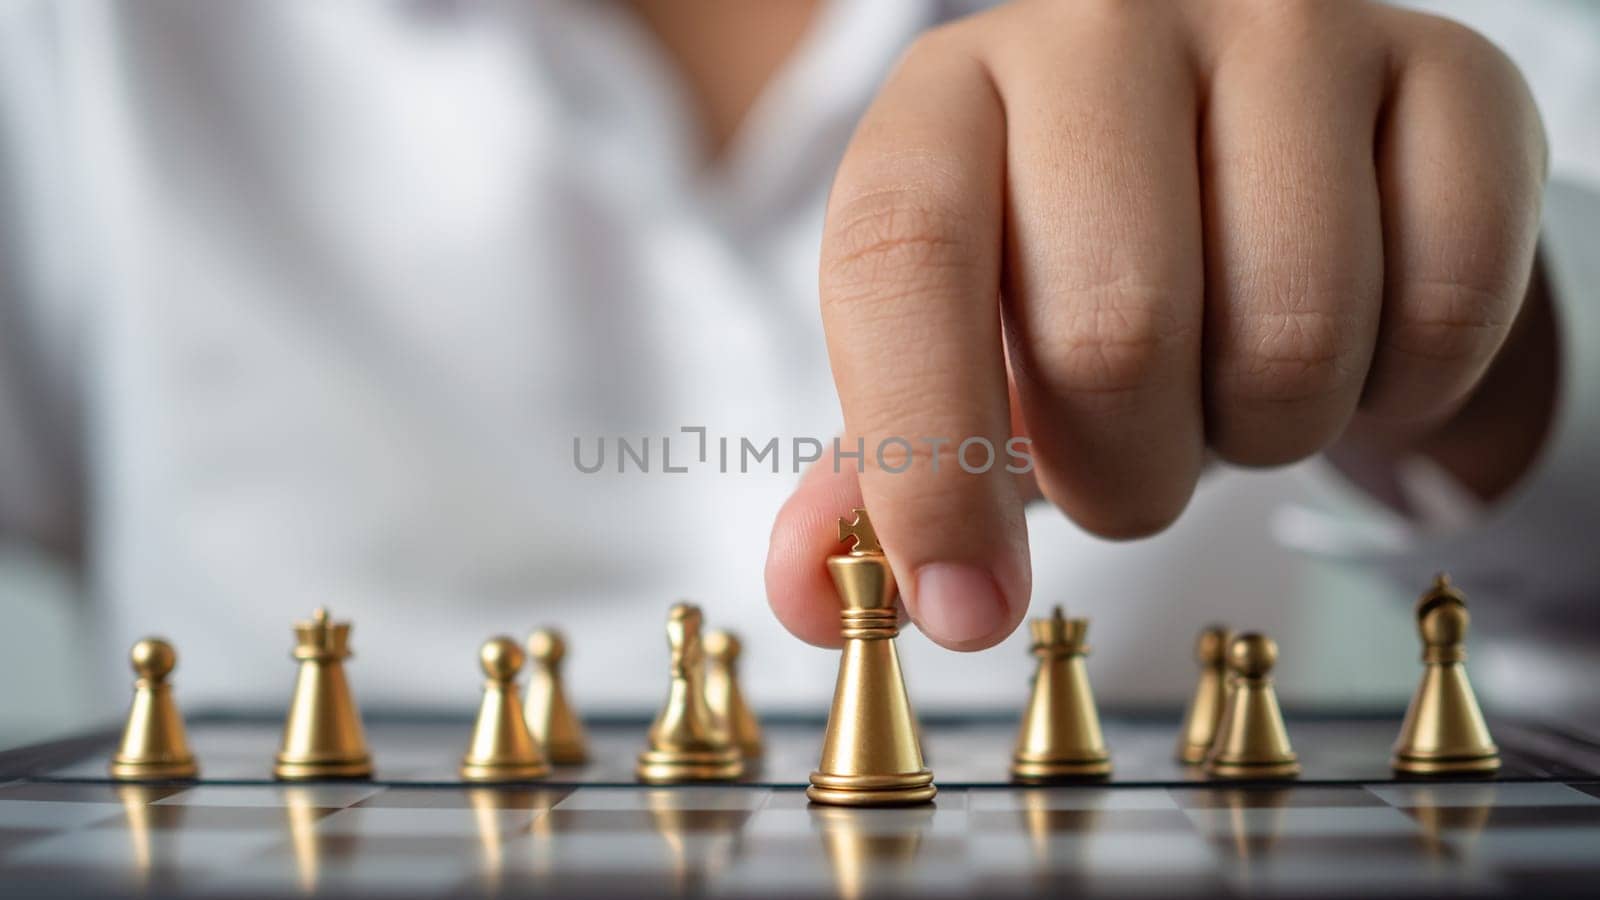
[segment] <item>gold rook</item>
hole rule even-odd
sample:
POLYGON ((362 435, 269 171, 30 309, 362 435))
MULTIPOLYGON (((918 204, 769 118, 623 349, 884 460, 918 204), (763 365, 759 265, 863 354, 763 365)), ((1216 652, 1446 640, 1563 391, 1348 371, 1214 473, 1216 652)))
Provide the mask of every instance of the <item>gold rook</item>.
POLYGON ((1107 777, 1112 771, 1085 665, 1087 619, 1065 619, 1058 605, 1050 618, 1032 620, 1029 625, 1033 640, 1031 652, 1039 660, 1027 706, 1024 712, 1011 770, 1014 779, 1027 782, 1107 777))

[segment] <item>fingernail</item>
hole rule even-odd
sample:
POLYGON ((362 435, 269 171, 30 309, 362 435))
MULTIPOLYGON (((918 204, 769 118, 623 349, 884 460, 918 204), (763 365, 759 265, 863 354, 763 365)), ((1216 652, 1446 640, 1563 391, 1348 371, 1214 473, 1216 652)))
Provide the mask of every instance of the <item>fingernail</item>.
POLYGON ((957 644, 981 640, 993 634, 1004 625, 1007 618, 1006 603, 993 577, 986 571, 973 566, 945 563, 926 564, 918 570, 914 598, 914 618, 919 628, 930 637, 942 643, 957 644))

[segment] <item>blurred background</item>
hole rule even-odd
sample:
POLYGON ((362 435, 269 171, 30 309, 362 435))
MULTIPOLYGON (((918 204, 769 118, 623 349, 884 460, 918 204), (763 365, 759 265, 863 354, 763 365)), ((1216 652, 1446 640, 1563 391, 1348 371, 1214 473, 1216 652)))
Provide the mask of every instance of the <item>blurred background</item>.
MULTIPOLYGON (((731 132, 708 138, 670 52, 655 43, 660 5, 599 2, 95 3, 0 0, 0 685, 0 745, 112 720, 128 701, 127 646, 146 633, 171 637, 181 654, 175 681, 183 707, 280 711, 292 684, 290 624, 321 604, 354 621, 352 683, 366 707, 470 711, 479 684, 474 652, 484 636, 552 624, 568 632, 571 696, 585 710, 649 710, 665 691, 665 608, 679 596, 700 601, 709 622, 744 634, 746 693, 758 708, 821 712, 832 690, 835 656, 792 640, 767 612, 761 576, 771 518, 797 479, 786 453, 779 472, 582 473, 572 465, 573 440, 679 436, 687 425, 728 437, 830 439, 840 425, 815 308, 816 247, 827 183, 853 122, 900 48, 923 27, 981 4, 856 0, 821 4, 731 132)), ((1269 473, 1213 470, 1178 526, 1151 541, 1113 545, 1085 536, 1050 508, 1031 511, 1036 616, 1057 602, 1092 620, 1090 674, 1104 706, 1177 708, 1193 682, 1193 633, 1211 620, 1272 633, 1282 648, 1278 680, 1286 704, 1398 709, 1415 685, 1418 652, 1409 606, 1432 573, 1424 560, 1371 564, 1404 541, 1394 523, 1348 494, 1314 463, 1269 473), (1349 541, 1325 521, 1362 524, 1349 541)), ((1522 66, 1545 113, 1558 178, 1600 188, 1600 4, 1481 2, 1420 4, 1484 30, 1522 66)), ((1022 634, 983 654, 948 654, 909 630, 901 641, 913 699, 924 709, 1017 708, 1030 666, 1022 634)), ((1501 585, 1463 583, 1491 624, 1501 585)), ((1493 704, 1495 649, 1479 659, 1493 704)), ((762 15, 795 15, 791 2, 772 2, 762 15)), ((735 42, 722 63, 750 66, 735 42)))

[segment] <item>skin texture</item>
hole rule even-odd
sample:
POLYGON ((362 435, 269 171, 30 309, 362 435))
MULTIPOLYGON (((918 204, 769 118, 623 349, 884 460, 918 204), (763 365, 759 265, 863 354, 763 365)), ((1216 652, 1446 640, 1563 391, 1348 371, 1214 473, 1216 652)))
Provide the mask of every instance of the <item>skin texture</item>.
POLYGON ((1023 505, 1042 496, 1091 533, 1128 540, 1161 531, 1182 513, 1208 458, 1242 466, 1278 466, 1324 452, 1376 495, 1393 501, 1393 462, 1418 453, 1431 457, 1486 500, 1505 492, 1536 458, 1556 397, 1555 328, 1533 266, 1547 154, 1537 112, 1518 71, 1483 37, 1447 21, 1354 0, 1022 0, 926 33, 910 48, 863 119, 837 174, 826 219, 821 264, 821 309, 849 444, 891 437, 1031 437, 1036 470, 1029 476, 975 475, 919 457, 903 474, 819 462, 776 518, 766 572, 773 611, 802 640, 837 646, 837 606, 824 569, 836 515, 865 501, 896 573, 909 615, 935 642, 960 651, 993 646, 1022 621, 1031 589, 1023 505))

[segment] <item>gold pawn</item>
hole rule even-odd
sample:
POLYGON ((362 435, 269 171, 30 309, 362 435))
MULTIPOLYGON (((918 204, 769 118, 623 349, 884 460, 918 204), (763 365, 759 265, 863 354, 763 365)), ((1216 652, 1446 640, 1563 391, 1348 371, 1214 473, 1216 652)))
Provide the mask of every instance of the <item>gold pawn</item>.
POLYGON ((702 618, 699 608, 687 603, 677 603, 669 611, 667 630, 671 657, 671 680, 668 697, 662 711, 650 729, 648 748, 639 755, 635 773, 642 782, 658 784, 700 781, 721 781, 738 779, 743 773, 743 760, 738 750, 717 723, 707 704, 704 684, 705 660, 700 631, 702 618))
POLYGON ((1465 596, 1451 584, 1447 575, 1439 574, 1431 588, 1420 597, 1416 609, 1419 633, 1424 645, 1424 675, 1411 702, 1394 748, 1391 766, 1397 772, 1421 775, 1492 773, 1500 768, 1500 757, 1485 722, 1465 669, 1466 653, 1464 643, 1470 622, 1465 596))
POLYGON ((850 806, 905 805, 930 801, 936 792, 932 774, 923 761, 916 727, 894 641, 899 629, 895 579, 865 510, 857 508, 854 522, 839 521, 839 541, 854 540, 848 555, 829 556, 827 564, 841 602, 843 652, 818 770, 811 774, 807 796, 816 803, 850 806))
POLYGON ((1216 743, 1206 762, 1206 772, 1210 777, 1228 779, 1272 779, 1291 778, 1299 774, 1300 768, 1289 741, 1270 675, 1277 659, 1277 647, 1271 638, 1249 632, 1234 639, 1228 653, 1230 692, 1227 705, 1220 723, 1216 743))
POLYGON ((746 759, 760 758, 763 750, 763 740, 760 725, 744 699, 738 678, 738 662, 743 647, 737 636, 725 630, 716 629, 708 632, 704 639, 704 648, 707 660, 706 686, 708 706, 721 727, 746 759))
POLYGON ((1180 762, 1190 765, 1202 764, 1215 740, 1226 699, 1227 687, 1225 658, 1229 640, 1229 632, 1222 626, 1213 625, 1202 630, 1196 639, 1195 658, 1200 667, 1200 677, 1187 707, 1178 743, 1177 757, 1180 762))
POLYGON ((483 643, 479 656, 481 667, 486 677, 480 707, 468 749, 460 765, 460 775, 466 781, 482 783, 525 781, 541 778, 548 774, 549 768, 539 745, 528 728, 515 680, 524 663, 523 653, 515 640, 504 636, 496 636, 483 643))
POLYGON ((137 676, 133 698, 120 745, 110 764, 111 778, 121 781, 144 781, 195 778, 198 773, 198 766, 188 746, 183 721, 178 711, 167 679, 176 664, 176 654, 170 643, 158 638, 147 638, 134 643, 130 654, 132 666, 137 676))
POLYGON ((1062 608, 1056 605, 1050 618, 1032 620, 1029 625, 1033 640, 1031 652, 1039 661, 1017 740, 1011 771, 1013 779, 1028 782, 1081 778, 1098 778, 1110 775, 1111 767, 1084 661, 1089 649, 1086 644, 1087 619, 1064 619, 1062 608))
POLYGON ((537 629, 530 636, 527 644, 532 663, 532 676, 524 713, 530 730, 543 749, 548 760, 558 766, 582 764, 587 761, 587 738, 580 720, 567 701, 560 669, 566 653, 566 644, 560 633, 552 629, 537 629))
POLYGON ((310 621, 301 621, 294 626, 297 642, 291 657, 299 661, 296 683, 287 718, 281 747, 272 772, 279 780, 306 780, 371 777, 372 765, 361 721, 344 672, 343 661, 352 655, 348 647, 350 622, 333 622, 326 609, 318 608, 310 621))

